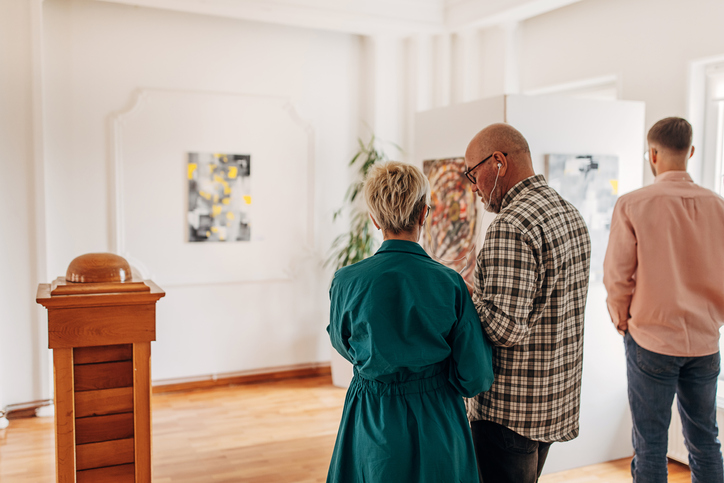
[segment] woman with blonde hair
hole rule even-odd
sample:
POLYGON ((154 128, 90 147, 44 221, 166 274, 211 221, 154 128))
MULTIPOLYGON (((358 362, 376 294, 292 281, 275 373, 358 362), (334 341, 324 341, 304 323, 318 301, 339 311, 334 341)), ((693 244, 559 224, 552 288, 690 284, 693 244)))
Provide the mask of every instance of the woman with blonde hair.
POLYGON ((431 259, 418 243, 429 210, 430 190, 428 180, 418 168, 405 163, 389 162, 372 167, 365 183, 364 194, 374 225, 383 232, 384 242, 374 256, 337 271, 330 288, 331 310, 328 330, 334 348, 354 365, 354 376, 348 390, 327 481, 337 483, 407 482, 424 483, 458 482, 475 483, 479 481, 475 454, 463 399, 488 390, 493 382, 491 347, 483 334, 481 324, 465 283, 459 274, 431 259))

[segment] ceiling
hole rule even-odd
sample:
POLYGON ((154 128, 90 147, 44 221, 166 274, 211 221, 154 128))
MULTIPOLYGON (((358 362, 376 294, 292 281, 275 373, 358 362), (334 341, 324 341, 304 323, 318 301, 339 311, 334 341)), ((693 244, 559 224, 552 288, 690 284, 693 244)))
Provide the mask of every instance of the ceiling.
POLYGON ((582 0, 97 0, 107 2, 248 20, 270 23, 366 35, 387 35, 406 36, 415 34, 453 32, 474 28, 483 28, 495 25, 524 20, 582 0))

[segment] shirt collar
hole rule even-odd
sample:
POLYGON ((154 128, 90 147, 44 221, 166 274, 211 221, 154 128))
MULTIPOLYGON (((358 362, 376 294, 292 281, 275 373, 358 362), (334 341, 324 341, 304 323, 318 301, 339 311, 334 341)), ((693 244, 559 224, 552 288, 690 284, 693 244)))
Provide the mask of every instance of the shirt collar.
POLYGON ((689 174, 684 170, 671 170, 660 174, 655 177, 655 183, 661 182, 678 181, 682 181, 693 182, 693 181, 689 174))
POLYGON ((514 201, 514 199, 521 195, 524 191, 542 186, 548 185, 543 175, 534 175, 519 182, 510 189, 503 198, 501 205, 501 210, 514 201))
POLYGON ((429 258, 429 256, 420 245, 419 243, 402 240, 385 240, 375 254, 390 252, 404 252, 423 256, 429 258))

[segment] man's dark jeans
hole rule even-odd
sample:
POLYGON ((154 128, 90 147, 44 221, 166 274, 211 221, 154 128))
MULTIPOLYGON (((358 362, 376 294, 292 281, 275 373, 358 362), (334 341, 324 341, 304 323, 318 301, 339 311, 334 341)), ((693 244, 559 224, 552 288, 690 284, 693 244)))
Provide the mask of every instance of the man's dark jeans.
POLYGON ((487 421, 472 421, 471 428, 480 475, 483 483, 533 483, 537 482, 543 468, 551 443, 540 442, 531 440, 499 424, 487 421))
POLYGON ((720 353, 699 357, 678 357, 664 355, 649 351, 639 346, 628 332, 624 338, 627 361, 628 392, 633 424, 632 436, 635 455, 631 464, 632 474, 634 483, 665 483, 667 479, 667 462, 668 432, 674 395, 678 395, 678 406, 692 474, 692 483, 724 483, 724 470, 716 420, 716 402, 717 380, 720 369, 720 353))

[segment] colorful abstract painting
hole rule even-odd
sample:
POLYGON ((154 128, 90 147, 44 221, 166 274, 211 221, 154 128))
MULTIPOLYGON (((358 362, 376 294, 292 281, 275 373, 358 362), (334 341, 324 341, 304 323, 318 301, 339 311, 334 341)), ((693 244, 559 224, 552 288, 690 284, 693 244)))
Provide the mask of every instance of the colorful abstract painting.
POLYGON ((613 210, 618 196, 618 182, 619 164, 618 157, 614 155, 581 155, 551 154, 546 156, 545 173, 548 184, 578 209, 587 224, 591 240, 591 259, 590 282, 601 282, 603 277, 603 262, 608 241, 613 210))
POLYGON ((423 162, 423 170, 431 184, 431 210, 426 223, 423 238, 423 247, 434 259, 459 272, 471 284, 476 257, 475 244, 475 235, 477 219, 476 200, 469 183, 464 176, 465 165, 463 157, 450 159, 428 160, 423 162))
POLYGON ((252 200, 250 186, 250 155, 189 152, 187 163, 188 193, 188 210, 187 214, 189 242, 224 242, 249 241, 251 237, 250 215, 252 200))

